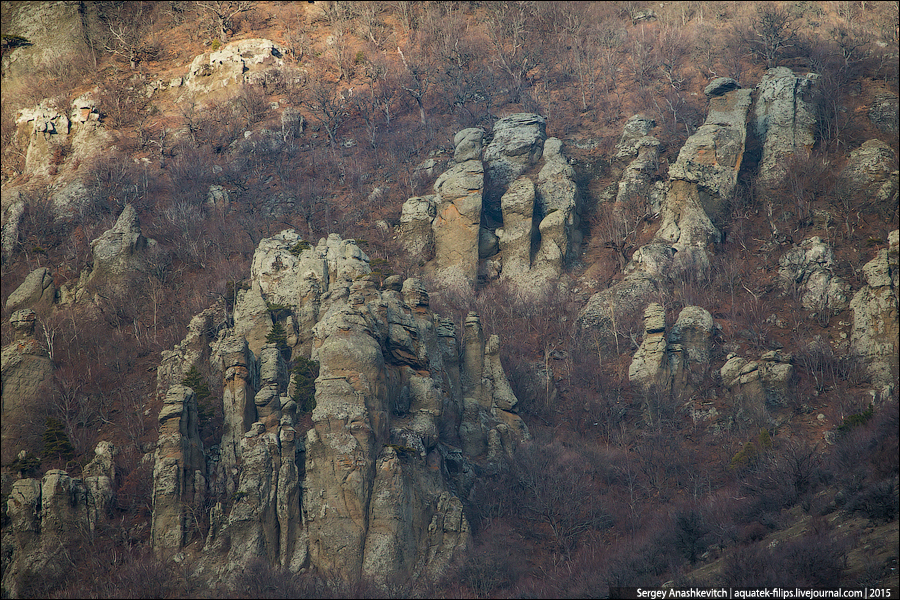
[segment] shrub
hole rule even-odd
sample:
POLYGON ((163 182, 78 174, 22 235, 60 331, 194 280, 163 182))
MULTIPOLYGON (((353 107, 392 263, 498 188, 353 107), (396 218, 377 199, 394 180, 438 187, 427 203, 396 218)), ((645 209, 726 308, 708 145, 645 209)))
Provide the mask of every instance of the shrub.
POLYGON ((898 497, 895 491, 895 485, 893 480, 885 480, 873 484, 867 487, 853 498, 847 508, 848 511, 861 513, 873 521, 877 522, 886 523, 895 519, 898 513, 898 497))

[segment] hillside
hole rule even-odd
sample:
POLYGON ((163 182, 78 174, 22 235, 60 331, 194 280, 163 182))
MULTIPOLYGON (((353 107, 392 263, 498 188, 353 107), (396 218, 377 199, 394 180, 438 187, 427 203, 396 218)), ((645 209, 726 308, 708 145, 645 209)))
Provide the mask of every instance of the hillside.
POLYGON ((675 585, 898 586, 899 254, 898 3, 864 2, 389 2, 214 2, 2 2, 2 101, 2 556, 4 597, 531 597, 608 597, 610 587, 675 585))

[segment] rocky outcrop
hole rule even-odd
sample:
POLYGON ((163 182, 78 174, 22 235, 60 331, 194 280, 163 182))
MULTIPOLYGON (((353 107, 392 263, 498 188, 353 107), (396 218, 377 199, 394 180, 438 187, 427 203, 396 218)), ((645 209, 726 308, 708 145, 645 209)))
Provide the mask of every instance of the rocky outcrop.
POLYGON ((900 114, 898 114, 900 107, 900 101, 897 94, 888 90, 883 90, 875 95, 873 102, 868 112, 869 119, 877 128, 885 133, 896 135, 900 129, 900 114))
POLYGON ((769 185, 777 184, 784 176, 787 158, 799 151, 809 152, 815 142, 816 125, 815 108, 809 100, 811 90, 819 76, 815 74, 797 76, 787 67, 777 67, 767 71, 758 85, 755 107, 755 132, 762 145, 762 155, 759 167, 760 180, 769 185))
POLYGON ((41 480, 26 478, 14 482, 7 504, 8 526, 4 528, 4 551, 11 550, 11 556, 4 556, 3 592, 6 597, 19 597, 26 591, 24 587, 31 578, 38 578, 51 585, 61 581, 68 573, 72 563, 68 553, 86 540, 83 536, 90 536, 101 517, 105 516, 112 497, 112 482, 115 477, 114 457, 115 448, 107 442, 99 442, 94 460, 85 466, 82 479, 73 478, 64 470, 48 470, 41 480))
POLYGON ((900 231, 894 230, 889 234, 889 248, 880 250, 875 258, 864 265, 863 271, 867 284, 854 295, 850 303, 853 319, 851 338, 851 350, 861 357, 872 380, 872 385, 886 398, 896 389, 898 374, 898 338, 900 334, 900 322, 898 318, 898 291, 900 287, 900 231))
POLYGON ((187 91, 205 93, 231 85, 243 83, 253 83, 255 76, 269 68, 281 67, 284 63, 283 58, 286 51, 279 44, 267 39, 253 38, 230 42, 218 50, 197 56, 190 65, 187 75, 183 79, 183 84, 187 91))
POLYGON ((762 413, 766 406, 782 406, 791 398, 795 381, 792 354, 777 351, 767 351, 757 360, 751 360, 730 353, 719 372, 723 384, 733 397, 741 397, 753 412, 762 413))
POLYGON ((873 138, 851 152, 849 160, 840 175, 840 180, 843 187, 841 191, 853 205, 868 211, 873 210, 887 220, 896 213, 898 204, 898 188, 900 188, 900 173, 895 169, 896 159, 895 153, 889 144, 873 138))
MULTIPOLYGON (((16 119, 16 145, 25 151, 25 174, 46 177, 71 168, 74 173, 75 163, 93 161, 97 155, 109 145, 112 135, 102 126, 93 93, 88 92, 75 99, 69 107, 54 104, 46 99, 34 107, 19 110, 16 119)), ((60 216, 67 216, 75 208, 70 201, 63 201, 63 196, 54 198, 54 207, 60 216)))
POLYGON ((704 309, 694 306, 684 307, 675 324, 666 336, 665 315, 662 306, 652 302, 644 312, 644 338, 629 367, 629 380, 645 389, 656 388, 666 390, 678 395, 690 392, 709 363, 713 336, 716 327, 711 315, 704 309))
POLYGON ((45 397, 51 390, 53 374, 53 364, 45 349, 35 337, 36 313, 31 309, 21 309, 11 315, 9 323, 14 332, 14 340, 2 349, 0 356, 0 395, 2 399, 2 441, 3 445, 14 444, 19 426, 27 426, 29 413, 35 403, 45 402, 45 397))
POLYGON ((537 190, 537 200, 538 214, 542 217, 538 226, 541 237, 534 265, 540 270, 550 270, 554 275, 558 275, 564 267, 571 264, 579 255, 581 239, 578 190, 574 180, 575 172, 562 151, 562 142, 556 138, 550 138, 545 141, 543 154, 544 164, 538 175, 537 190))
POLYGON ((434 195, 411 198, 403 205, 398 238, 412 258, 420 261, 446 285, 470 287, 478 279, 487 281, 500 278, 518 285, 524 292, 539 293, 579 256, 581 243, 580 196, 575 180, 575 173, 563 151, 562 142, 556 138, 546 139, 544 119, 538 115, 522 113, 502 119, 495 124, 491 143, 482 150, 484 131, 474 128, 460 131, 455 137, 454 162, 434 183, 434 195), (543 163, 535 181, 521 174, 539 163, 543 156, 543 163))
MULTIPOLYGON (((202 561, 226 578, 256 559, 293 571, 307 568, 346 580, 436 577, 469 542, 469 529, 460 498, 472 486, 472 461, 488 464, 510 455, 518 442, 530 435, 515 411, 517 402, 499 362, 499 337, 484 338, 477 315, 469 315, 461 353, 453 324, 430 312, 428 293, 417 279, 387 278, 381 290, 369 274, 368 259, 354 242, 331 235, 313 247, 291 230, 261 241, 252 261, 250 286, 236 300, 233 326, 222 330, 209 342, 211 369, 224 377, 223 437, 205 471, 194 468, 202 454, 190 429, 195 407, 190 390, 177 385, 170 388, 160 420, 161 441, 156 460, 159 518, 154 510, 154 546, 159 553, 170 554, 189 542, 192 533, 186 520, 203 494, 213 507, 202 561), (301 399, 297 382, 288 382, 287 356, 319 363, 314 398, 301 399), (262 343, 256 348, 250 339, 260 328, 259 316, 285 326, 287 344, 262 343)), ((195 356, 196 340, 165 356, 171 365, 195 356)))
POLYGON ((7 298, 6 305, 7 310, 15 311, 20 308, 27 308, 48 307, 54 303, 56 296, 56 290, 50 270, 45 267, 41 267, 31 272, 19 287, 7 298))
MULTIPOLYGON (((702 272, 709 267, 708 244, 719 242, 721 235, 715 223, 723 218, 734 193, 745 147, 747 111, 750 105, 750 90, 736 89, 722 92, 726 87, 712 90, 719 94, 710 98, 709 113, 705 123, 686 142, 679 153, 678 160, 669 167, 670 181, 660 213, 662 222, 652 242, 636 250, 625 268, 625 278, 609 288, 593 295, 579 314, 578 325, 608 334, 617 328, 616 322, 628 322, 638 317, 647 305, 647 297, 667 279, 687 272, 702 272)), ((619 156, 640 156, 641 151, 655 153, 655 144, 646 139, 651 123, 638 115, 630 120, 619 144, 619 156)), ((650 180, 634 178, 635 182, 646 190, 650 180)))
POLYGON ((125 278, 146 268, 144 253, 147 249, 156 246, 156 241, 143 236, 137 214, 133 206, 128 203, 123 210, 113 227, 91 242, 94 264, 88 281, 108 282, 114 285, 121 285, 125 278))
POLYGON ((410 256, 421 261, 428 262, 434 258, 434 235, 432 224, 437 214, 435 196, 412 197, 403 204, 401 214, 399 235, 401 243, 410 256))
POLYGON ((655 239, 670 244, 680 254, 679 259, 687 266, 703 268, 709 263, 705 249, 707 244, 719 242, 721 235, 716 225, 724 216, 735 189, 744 151, 746 135, 746 116, 750 103, 750 90, 738 89, 710 99, 709 113, 705 123, 685 143, 679 153, 677 161, 669 167, 670 184, 661 213, 662 221, 655 239))
POLYGON ((527 277, 531 266, 533 249, 537 233, 534 226, 534 214, 536 194, 534 183, 528 177, 520 177, 511 184, 501 199, 501 204, 503 219, 503 227, 496 230, 499 241, 500 249, 503 254, 503 264, 502 279, 519 281, 527 277))
POLYGON ((817 236, 803 241, 800 245, 789 250, 779 259, 779 281, 784 292, 797 296, 805 309, 822 313, 823 318, 841 311, 848 306, 850 289, 848 284, 842 279, 834 274, 834 259, 833 250, 817 236))

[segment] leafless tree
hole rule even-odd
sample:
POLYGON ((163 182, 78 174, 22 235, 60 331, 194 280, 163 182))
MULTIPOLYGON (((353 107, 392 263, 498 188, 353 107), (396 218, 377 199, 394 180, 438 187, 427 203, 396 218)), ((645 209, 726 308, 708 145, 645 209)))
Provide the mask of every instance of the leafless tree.
POLYGON ((767 68, 772 68, 787 49, 795 46, 799 42, 798 33, 800 22, 788 9, 771 2, 766 2, 759 5, 747 28, 744 32, 743 38, 752 50, 754 54, 765 60, 767 68))
POLYGON ((206 13, 211 20, 213 28, 220 41, 224 44, 234 32, 234 18, 238 15, 242 13, 248 12, 254 9, 254 2, 247 0, 213 0, 207 1, 197 2, 197 6, 206 13))

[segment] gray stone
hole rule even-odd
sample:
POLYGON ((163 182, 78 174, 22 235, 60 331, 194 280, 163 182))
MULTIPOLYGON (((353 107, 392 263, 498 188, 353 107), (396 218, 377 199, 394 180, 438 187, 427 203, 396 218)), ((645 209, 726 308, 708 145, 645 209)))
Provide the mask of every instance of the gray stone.
POLYGON ((712 80, 704 89, 704 94, 708 97, 713 97, 722 95, 726 93, 740 88, 738 82, 731 78, 725 77, 719 77, 712 80))
POLYGON ((46 307, 52 305, 56 296, 56 290, 51 273, 46 267, 39 267, 30 273, 23 282, 8 298, 6 302, 6 309, 13 311, 23 307, 46 307))

